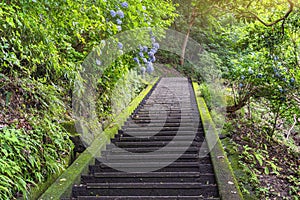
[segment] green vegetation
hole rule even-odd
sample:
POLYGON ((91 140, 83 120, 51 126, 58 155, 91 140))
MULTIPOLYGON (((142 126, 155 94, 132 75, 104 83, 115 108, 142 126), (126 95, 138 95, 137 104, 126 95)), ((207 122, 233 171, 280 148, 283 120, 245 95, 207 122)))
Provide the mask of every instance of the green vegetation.
POLYGON ((60 123, 75 120, 72 102, 74 86, 83 86, 87 83, 83 63, 87 63, 97 71, 101 71, 100 77, 91 73, 89 75, 96 78, 96 121, 105 126, 142 90, 153 77, 140 72, 153 73, 153 63, 157 60, 169 67, 161 67, 154 75, 178 74, 167 68, 172 67, 200 84, 201 95, 205 100, 218 130, 224 128, 222 135, 226 137, 223 141, 244 195, 250 198, 277 199, 299 199, 300 176, 299 172, 300 120, 300 8, 297 0, 256 1, 246 0, 223 0, 219 1, 207 0, 145 0, 141 1, 131 0, 126 1, 112 0, 67 0, 63 1, 45 0, 16 1, 0 1, 0 148, 0 199, 25 198, 30 188, 48 179, 53 174, 59 173, 66 168, 74 146, 69 138, 69 134, 60 123), (116 38, 111 40, 117 48, 118 58, 110 63, 109 50, 105 45, 105 41, 124 32, 145 27, 149 32, 149 41, 144 41, 142 35, 136 34, 136 41, 140 41, 138 49, 130 50, 116 38), (160 28, 166 29, 170 27, 186 35, 183 42, 180 55, 175 55, 165 50, 159 50, 159 45, 155 40, 163 37, 160 28), (201 50, 197 53, 200 60, 197 65, 188 60, 186 48, 191 37, 201 45, 201 50), (93 49, 100 57, 88 56, 93 49), (224 90, 214 87, 212 83, 223 86, 224 90))
MULTIPOLYGON (((83 84, 85 80, 81 76, 82 68, 81 64, 90 52, 103 41, 119 33, 138 28, 155 26, 159 28, 166 28, 171 24, 175 16, 174 12, 175 8, 170 1, 149 0, 141 2, 132 0, 121 2, 117 0, 53 1, 0 1, 0 105, 1 109, 0 118, 0 199, 13 199, 19 197, 26 198, 29 189, 39 183, 44 182, 52 175, 63 171, 68 165, 68 159, 72 153, 73 145, 69 138, 69 134, 59 123, 72 120, 72 92, 74 84, 83 84)), ((97 113, 99 122, 106 122, 129 103, 148 83, 138 75, 137 64, 132 60, 138 53, 134 51, 120 57, 108 66, 97 82, 97 90, 99 94, 97 104, 97 113), (124 90, 117 95, 126 95, 121 97, 114 94, 116 85, 124 90), (112 98, 117 98, 116 102, 119 110, 112 110, 112 98)), ((96 60, 98 65, 104 60, 96 60)), ((151 58, 154 63, 154 52, 151 58)), ((119 43, 119 48, 124 48, 119 43)))
POLYGON ((186 44, 182 44, 182 55, 178 56, 162 54, 174 58, 177 69, 201 83, 200 88, 202 96, 206 101, 216 125, 224 126, 221 137, 227 137, 223 141, 226 146, 226 150, 232 163, 242 190, 247 199, 261 198, 266 199, 299 199, 300 183, 299 153, 300 91, 300 65, 299 61, 300 37, 299 5, 297 1, 289 0, 267 1, 197 1, 191 0, 187 1, 176 0, 172 1, 180 5, 177 10, 179 17, 173 25, 175 29, 184 33, 198 42, 203 49, 199 56, 201 65, 194 66, 187 60, 182 59, 187 56, 184 52, 186 44), (222 79, 208 79, 213 82, 225 86, 223 91, 210 86, 210 82, 205 77, 207 73, 214 74, 222 74, 222 79), (223 100, 227 104, 225 113, 220 112, 223 106, 223 100), (215 98, 222 95, 222 98, 215 98), (226 118, 222 120, 224 114, 226 118))

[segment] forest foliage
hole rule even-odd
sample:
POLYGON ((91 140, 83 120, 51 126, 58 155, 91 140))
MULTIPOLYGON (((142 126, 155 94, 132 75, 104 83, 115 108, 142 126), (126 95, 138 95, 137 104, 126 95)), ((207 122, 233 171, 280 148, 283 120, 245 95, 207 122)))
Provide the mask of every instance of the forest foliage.
MULTIPOLYGON (((139 1, 131 0, 126 1, 112 0, 86 0, 82 1, 76 0, 56 1, 52 0, 30 1, 25 0, 17 1, 0 1, 0 93, 1 97, 0 132, 0 199, 11 199, 21 196, 25 198, 30 187, 46 180, 52 175, 61 171, 68 165, 67 160, 72 151, 73 145, 67 132, 61 127, 60 122, 72 119, 71 106, 72 91, 74 84, 83 81, 80 73, 82 69, 81 64, 90 52, 103 41, 119 33, 138 28, 154 26, 164 28, 170 26, 175 16, 175 8, 170 1, 150 0, 139 1)), ((100 94, 98 98, 98 108, 99 120, 104 120, 112 115, 111 100, 116 83, 122 78, 123 87, 128 89, 125 99, 129 100, 144 86, 136 72, 127 73, 133 69, 139 72, 138 65, 134 60, 139 51, 138 50, 120 57, 106 69, 97 83, 100 94)), ((123 48, 122 44, 118 44, 119 48, 123 48)), ((145 63, 150 62, 150 58, 145 63)), ((152 54, 151 59, 155 58, 152 54)))
MULTIPOLYGON (((73 145, 66 130, 60 126, 60 121, 72 119, 72 91, 75 84, 80 85, 84 81, 81 73, 83 69, 81 64, 95 47, 100 46, 109 38, 133 29, 154 27, 175 29, 198 42, 203 49, 198 67, 184 60, 186 44, 182 44, 182 56, 174 55, 169 52, 159 50, 159 45, 156 41, 156 32, 149 29, 151 43, 123 55, 126 46, 115 39, 120 55, 113 63, 106 67, 102 75, 97 81, 97 90, 99 94, 97 101, 97 115, 100 122, 107 120, 116 110, 111 106, 113 101, 119 107, 127 106, 121 100, 129 101, 144 86, 139 72, 152 72, 156 56, 162 61, 175 66, 179 71, 201 83, 202 93, 209 107, 219 106, 220 102, 215 100, 212 94, 219 96, 218 91, 214 91, 202 80, 203 68, 207 65, 215 66, 213 73, 222 74, 220 82, 226 87, 227 113, 231 121, 224 124, 231 132, 239 130, 240 134, 234 134, 239 141, 242 136, 244 144, 236 149, 242 148, 240 162, 250 179, 240 181, 241 186, 251 183, 258 188, 259 177, 275 175, 288 184, 287 195, 295 197, 299 194, 299 166, 292 155, 290 160, 270 160, 273 154, 267 152, 275 144, 284 144, 284 151, 291 155, 296 145, 295 135, 299 133, 300 103, 300 34, 300 9, 297 0, 254 1, 234 0, 215 1, 211 0, 145 0, 141 1, 133 0, 124 1, 114 0, 67 0, 63 1, 45 0, 10 0, 0 2, 0 108, 0 199, 11 199, 22 196, 25 198, 29 188, 46 180, 53 174, 65 169, 67 165, 67 159, 72 151, 73 145), (280 169, 279 164, 291 163, 291 168, 285 165, 287 172, 280 169), (260 151, 254 152, 255 144, 260 151), (123 97, 116 95, 117 90, 123 97), (277 175, 281 171, 282 176, 277 175)), ((256 196, 273 197, 266 188, 261 188, 256 191, 256 196)), ((105 63, 105 59, 94 60, 95 64, 100 66, 105 63)), ((211 114, 219 120, 217 111, 212 109, 211 114)), ((249 193, 250 189, 244 186, 244 194, 249 193)))
POLYGON ((171 55, 178 60, 174 62, 178 69, 202 83, 201 88, 202 94, 206 101, 217 124, 224 125, 223 133, 228 136, 227 140, 233 146, 233 150, 228 149, 229 154, 234 154, 236 158, 236 168, 240 185, 244 193, 249 199, 257 197, 262 198, 298 199, 300 188, 299 148, 300 116, 300 54, 300 20, 300 10, 298 1, 288 0, 264 1, 198 1, 190 0, 186 1, 174 0, 173 2, 180 4, 176 12, 181 16, 174 23, 172 27, 199 42, 203 49, 203 53, 200 57, 202 63, 210 63, 222 76, 220 84, 224 84, 227 115, 226 121, 220 119, 218 110, 213 109, 221 106, 214 97, 221 93, 209 87, 208 83, 203 83, 201 67, 191 65, 188 61, 182 62, 182 57, 171 55), (281 150, 276 149, 279 145, 281 150))

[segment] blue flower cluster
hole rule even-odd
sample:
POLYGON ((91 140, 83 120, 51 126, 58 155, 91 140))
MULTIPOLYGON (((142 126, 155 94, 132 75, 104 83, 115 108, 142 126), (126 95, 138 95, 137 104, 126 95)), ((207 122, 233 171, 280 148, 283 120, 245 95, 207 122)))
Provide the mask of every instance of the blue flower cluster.
POLYGON ((156 54, 159 48, 159 43, 156 42, 155 37, 154 35, 153 37, 152 31, 150 31, 152 46, 151 50, 149 47, 140 45, 139 48, 140 52, 139 50, 138 56, 134 58, 134 61, 140 65, 142 64, 140 62, 142 61, 146 67, 141 67, 141 71, 142 73, 147 72, 150 74, 154 71, 153 63, 156 61, 155 53, 156 54))
MULTIPOLYGON (((122 29, 121 24, 123 23, 121 19, 123 19, 125 17, 124 13, 121 9, 117 8, 118 9, 117 11, 113 10, 110 10, 110 13, 111 17, 115 18, 116 17, 117 17, 116 22, 118 31, 122 31, 122 29)), ((120 4, 122 8, 128 8, 129 6, 130 5, 126 2, 123 2, 120 4)))

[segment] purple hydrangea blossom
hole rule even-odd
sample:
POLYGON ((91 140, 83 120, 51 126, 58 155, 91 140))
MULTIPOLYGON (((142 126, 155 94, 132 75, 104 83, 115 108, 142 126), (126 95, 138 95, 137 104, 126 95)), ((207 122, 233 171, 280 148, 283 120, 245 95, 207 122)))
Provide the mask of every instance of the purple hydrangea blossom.
POLYGON ((151 37, 151 42, 154 43, 156 42, 155 37, 151 37))
POLYGON ((133 60, 138 63, 140 63, 138 56, 137 58, 136 56, 133 60))
POLYGON ((154 55, 152 58, 151 56, 150 62, 155 62, 156 61, 156 57, 154 55))
POLYGON ((152 63, 150 62, 148 62, 147 65, 146 71, 150 74, 154 71, 154 68, 152 63))
POLYGON ((122 10, 118 10, 116 13, 121 19, 124 18, 124 12, 122 10))
POLYGON ((121 26, 117 26, 118 31, 122 31, 122 27, 121 26))
POLYGON ((144 46, 143 49, 144 52, 147 52, 148 51, 148 47, 146 46, 144 46))
POLYGON ((154 55, 155 54, 151 51, 148 53, 149 57, 153 57, 154 55))
POLYGON ((153 47, 156 49, 159 49, 159 43, 153 43, 153 47))
POLYGON ((142 53, 143 50, 143 46, 141 45, 139 45, 139 48, 142 53))
POLYGON ((121 50, 123 48, 123 44, 120 42, 118 42, 118 46, 121 50))
POLYGON ((143 58, 144 63, 148 63, 148 60, 145 58, 143 58))
POLYGON ((146 68, 145 67, 141 67, 141 72, 143 75, 146 71, 146 68))
POLYGON ((143 52, 139 52, 139 56, 141 57, 145 57, 144 56, 143 52))
POLYGON ((157 51, 157 49, 153 48, 149 51, 152 52, 154 55, 157 51))
POLYGON ((119 19, 116 20, 116 21, 118 25, 121 25, 122 23, 123 22, 119 19))
POLYGON ((124 8, 128 8, 128 6, 129 6, 127 2, 123 2, 122 4, 121 2, 121 6, 124 8))
POLYGON ((99 67, 102 63, 101 60, 97 59, 96 60, 96 63, 99 67))
POLYGON ((111 10, 110 13, 112 17, 115 17, 117 13, 113 10, 111 10))

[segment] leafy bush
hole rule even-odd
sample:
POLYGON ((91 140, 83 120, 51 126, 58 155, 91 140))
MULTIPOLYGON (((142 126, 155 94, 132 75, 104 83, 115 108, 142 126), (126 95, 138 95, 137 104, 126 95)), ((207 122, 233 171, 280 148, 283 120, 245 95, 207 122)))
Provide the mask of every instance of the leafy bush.
MULTIPOLYGON (((0 2, 0 79, 0 105, 3 110, 0 114, 0 143, 1 149, 0 158, 0 199, 10 199, 23 195, 25 199, 29 187, 43 181, 52 174, 64 169, 67 164, 62 160, 70 154, 72 146, 67 134, 59 125, 60 120, 71 118, 71 95, 74 84, 84 82, 80 74, 82 69, 80 65, 92 49, 106 39, 124 31, 142 27, 149 27, 154 26, 162 28, 168 27, 174 19, 174 7, 170 0, 151 0, 139 1, 129 0, 123 3, 118 0, 51 1, 46 0, 36 1, 13 1, 0 2)), ((112 92, 121 77, 126 77, 127 71, 139 66, 133 60, 139 51, 135 51, 122 56, 111 65, 106 67, 106 71, 98 81, 99 103, 98 116, 109 116, 111 112, 110 100, 114 94, 112 92)), ((139 80, 135 77, 134 88, 131 92, 138 92, 140 87, 139 80)), ((124 48, 119 43, 119 48, 124 48)), ((128 84, 127 80, 123 84, 128 84)), ((131 89, 126 87, 126 91, 131 89)))

